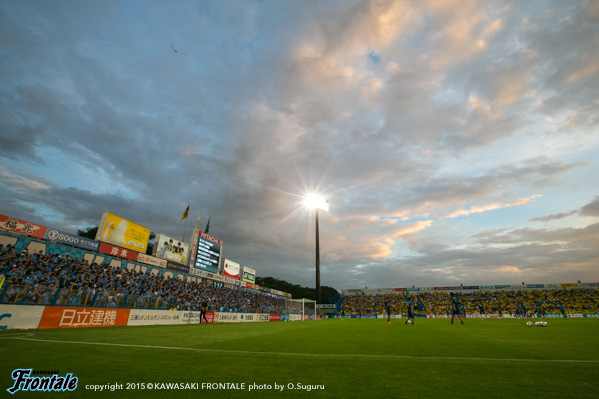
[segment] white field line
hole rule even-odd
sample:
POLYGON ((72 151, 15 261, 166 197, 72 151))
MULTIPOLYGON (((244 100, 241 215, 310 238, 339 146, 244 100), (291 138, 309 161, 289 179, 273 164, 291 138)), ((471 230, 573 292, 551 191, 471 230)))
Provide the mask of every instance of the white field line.
POLYGON ((30 338, 35 334, 27 333, 17 335, 10 335, 4 336, 0 335, 0 338, 65 344, 89 345, 156 349, 160 349, 190 351, 241 354, 254 354, 280 356, 290 356, 346 358, 350 357, 359 358, 373 358, 427 360, 475 361, 498 362, 535 362, 566 363, 599 363, 599 360, 556 359, 526 359, 504 358, 486 358, 464 357, 421 356, 386 355, 368 354, 333 354, 311 353, 271 352, 217 349, 203 348, 195 348, 164 346, 113 343, 57 340, 30 338))

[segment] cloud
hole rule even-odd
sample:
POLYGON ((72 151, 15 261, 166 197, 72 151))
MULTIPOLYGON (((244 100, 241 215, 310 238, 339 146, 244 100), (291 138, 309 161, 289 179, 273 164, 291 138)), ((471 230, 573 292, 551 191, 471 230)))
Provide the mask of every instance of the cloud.
POLYGON ((597 196, 588 204, 582 207, 580 211, 580 214, 584 216, 599 217, 599 196, 597 196))
POLYGON ((514 275, 502 267, 515 267, 525 276, 556 279, 577 274, 598 277, 592 272, 593 227, 583 224, 597 214, 595 180, 599 117, 596 42, 597 7, 591 2, 550 2, 540 14, 534 6, 466 1, 309 3, 300 2, 209 4, 153 4, 85 5, 31 7, 27 2, 0 2, 0 148, 2 213, 43 224, 83 228, 97 224, 106 210, 175 237, 183 235, 180 213, 191 202, 191 214, 211 219, 211 232, 224 241, 226 257, 256 268, 258 275, 272 275, 307 285, 313 284, 314 217, 302 208, 297 196, 316 187, 330 199, 331 211, 320 218, 323 280, 337 287, 437 283, 448 281, 495 282, 514 275), (520 208, 505 218, 460 218, 509 207, 520 208), (559 220, 560 230, 538 229, 535 222, 559 220), (523 206, 536 198, 529 193, 544 195, 537 207, 523 206), (576 215, 572 203, 587 204, 576 215))
POLYGON ((509 203, 497 203, 489 204, 481 206, 473 206, 466 210, 460 210, 453 213, 447 216, 447 218, 455 218, 461 216, 466 216, 471 214, 480 213, 516 206, 520 206, 526 204, 534 199, 541 197, 541 195, 534 195, 527 198, 521 198, 516 201, 509 203))
POLYGON ((529 219, 530 221, 537 222, 548 222, 565 218, 569 217, 578 213, 577 211, 569 211, 571 212, 567 212, 550 215, 539 217, 529 219))
POLYGON ((22 189, 41 190, 46 190, 50 188, 48 184, 38 179, 15 175, 14 172, 0 165, 0 180, 4 184, 13 188, 13 189, 24 188, 22 189))
POLYGON ((403 227, 399 230, 395 232, 394 237, 398 237, 420 231, 425 229, 433 224, 433 220, 429 220, 425 221, 420 221, 416 223, 411 226, 405 227, 403 227))

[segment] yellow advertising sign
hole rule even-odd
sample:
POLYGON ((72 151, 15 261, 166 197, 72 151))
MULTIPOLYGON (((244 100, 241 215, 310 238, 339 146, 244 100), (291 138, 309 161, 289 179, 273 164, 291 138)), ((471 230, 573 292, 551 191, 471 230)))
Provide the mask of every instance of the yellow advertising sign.
POLYGON ((110 213, 104 213, 97 233, 96 240, 119 246, 139 252, 145 253, 151 232, 149 228, 140 225, 132 222, 110 213))

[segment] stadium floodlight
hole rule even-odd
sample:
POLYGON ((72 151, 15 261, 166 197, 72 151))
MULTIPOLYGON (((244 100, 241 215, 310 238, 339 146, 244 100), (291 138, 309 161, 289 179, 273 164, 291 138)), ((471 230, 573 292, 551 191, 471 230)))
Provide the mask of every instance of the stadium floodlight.
POLYGON ((316 303, 321 304, 321 295, 320 272, 320 260, 319 237, 319 224, 318 211, 320 210, 328 212, 329 208, 328 200, 324 199, 323 197, 316 194, 308 194, 305 198, 305 205, 310 209, 314 209, 315 211, 316 223, 315 221, 316 235, 315 239, 316 243, 316 299, 317 299, 316 303))

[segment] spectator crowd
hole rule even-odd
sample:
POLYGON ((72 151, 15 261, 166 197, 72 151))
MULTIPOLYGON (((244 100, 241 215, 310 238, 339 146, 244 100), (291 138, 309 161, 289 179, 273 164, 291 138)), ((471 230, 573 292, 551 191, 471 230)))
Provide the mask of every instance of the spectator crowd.
POLYGON ((5 276, 3 286, 0 290, 0 299, 3 303, 74 305, 117 307, 134 307, 164 309, 199 310, 204 302, 209 310, 225 312, 276 313, 301 313, 301 304, 293 303, 269 294, 246 290, 242 288, 226 286, 222 284, 216 285, 210 280, 188 281, 177 278, 166 278, 146 272, 113 267, 105 263, 99 264, 81 260, 40 253, 30 253, 26 250, 17 254, 13 247, 0 245, 0 274, 5 276))
POLYGON ((366 294, 347 295, 343 299, 341 310, 347 315, 372 315, 385 313, 384 303, 390 300, 393 314, 407 314, 406 302, 410 300, 414 305, 414 309, 416 313, 431 315, 447 315, 451 313, 451 297, 455 295, 464 307, 463 312, 467 314, 508 314, 520 316, 556 313, 599 313, 599 290, 595 289, 556 289, 544 290, 540 289, 497 291, 476 291, 469 293, 451 293, 446 291, 424 292, 407 292, 379 294, 372 295, 366 294))

